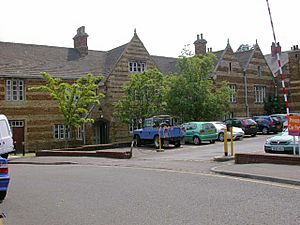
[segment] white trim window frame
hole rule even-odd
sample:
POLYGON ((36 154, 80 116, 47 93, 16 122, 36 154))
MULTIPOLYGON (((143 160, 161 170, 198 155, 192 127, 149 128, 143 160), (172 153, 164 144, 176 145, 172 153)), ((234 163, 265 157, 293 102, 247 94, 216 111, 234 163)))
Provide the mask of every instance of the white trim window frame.
POLYGON ((54 132, 54 138, 59 140, 70 139, 71 135, 70 134, 70 130, 66 128, 68 128, 69 127, 62 124, 56 124, 53 126, 54 132))
POLYGON ((231 93, 229 97, 230 103, 236 103, 237 101, 236 96, 236 92, 237 88, 236 84, 229 84, 229 86, 230 90, 234 93, 231 93))
POLYGON ((25 85, 24 80, 16 79, 10 79, 6 80, 6 100, 9 101, 22 101, 24 100, 25 92, 25 85))
POLYGON ((254 86, 254 97, 255 103, 264 103, 264 102, 266 95, 266 87, 264 86, 254 86))
POLYGON ((129 72, 134 73, 141 73, 145 71, 146 67, 146 63, 141 61, 130 60, 128 63, 128 68, 129 72))

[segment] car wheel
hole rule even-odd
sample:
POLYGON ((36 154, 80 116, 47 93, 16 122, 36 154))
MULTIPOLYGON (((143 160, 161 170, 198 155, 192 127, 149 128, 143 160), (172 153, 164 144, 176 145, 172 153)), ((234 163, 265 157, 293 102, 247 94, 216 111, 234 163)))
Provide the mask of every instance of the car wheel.
POLYGON ((181 142, 180 141, 176 141, 178 142, 175 142, 175 147, 177 148, 181 146, 181 142))
POLYGON ((215 140, 210 140, 210 143, 213 144, 215 143, 215 140))
POLYGON ((6 198, 7 191, 0 191, 0 199, 1 201, 4 200, 5 196, 6 198))
POLYGON ((218 138, 222 143, 224 140, 224 133, 223 132, 219 134, 218 138))
POLYGON ((200 141, 199 137, 195 136, 193 139, 193 143, 196 145, 199 145, 201 143, 201 139, 200 141))
POLYGON ((265 135, 269 133, 268 128, 265 127, 262 129, 262 133, 265 135))
POLYGON ((5 154, 1 154, 1 157, 7 159, 8 159, 8 153, 3 153, 5 154))
POLYGON ((239 141, 242 141, 243 140, 243 136, 242 135, 239 139, 239 141))
POLYGON ((250 135, 253 137, 257 136, 256 135, 256 133, 250 135))

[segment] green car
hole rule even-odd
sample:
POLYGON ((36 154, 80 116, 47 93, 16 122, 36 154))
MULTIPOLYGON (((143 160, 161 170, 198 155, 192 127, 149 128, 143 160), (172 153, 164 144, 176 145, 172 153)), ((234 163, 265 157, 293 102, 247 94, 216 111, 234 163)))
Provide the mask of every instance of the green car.
POLYGON ((299 154, 299 147, 298 140, 298 136, 295 137, 295 145, 294 142, 294 137, 290 135, 289 136, 288 129, 286 129, 281 133, 280 133, 277 135, 267 139, 264 145, 264 149, 266 153, 276 153, 293 154, 294 150, 294 146, 295 148, 296 154, 299 154))
POLYGON ((208 122, 188 122, 181 125, 183 126, 185 130, 184 141, 186 143, 193 143, 196 145, 197 145, 204 141, 208 141, 211 143, 215 143, 215 142, 218 138, 218 134, 216 129, 214 125, 212 123, 208 122))

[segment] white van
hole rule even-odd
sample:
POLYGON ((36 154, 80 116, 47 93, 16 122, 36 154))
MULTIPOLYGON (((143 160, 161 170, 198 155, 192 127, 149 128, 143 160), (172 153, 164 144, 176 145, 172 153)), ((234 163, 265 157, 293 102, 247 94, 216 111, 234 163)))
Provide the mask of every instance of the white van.
POLYGON ((12 134, 8 121, 5 115, 1 114, 0 115, 0 153, 1 157, 6 158, 7 158, 9 152, 13 152, 14 150, 14 148, 12 134))

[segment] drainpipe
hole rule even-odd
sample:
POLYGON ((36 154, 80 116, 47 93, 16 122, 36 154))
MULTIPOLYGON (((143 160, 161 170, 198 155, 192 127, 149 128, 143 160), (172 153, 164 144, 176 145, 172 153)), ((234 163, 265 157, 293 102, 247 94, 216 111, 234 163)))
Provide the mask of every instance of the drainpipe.
POLYGON ((245 102, 246 112, 246 116, 249 117, 249 111, 248 98, 248 94, 247 79, 247 75, 245 71, 244 72, 244 87, 245 91, 244 89, 245 93, 245 102))

